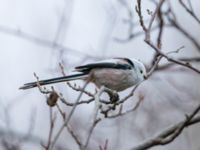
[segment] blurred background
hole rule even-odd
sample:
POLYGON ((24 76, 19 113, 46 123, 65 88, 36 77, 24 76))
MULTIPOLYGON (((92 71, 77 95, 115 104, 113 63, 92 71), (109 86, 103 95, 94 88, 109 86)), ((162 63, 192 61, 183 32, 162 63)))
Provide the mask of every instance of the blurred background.
MULTIPOLYGON (((34 71, 41 79, 63 76, 58 63, 62 63, 67 74, 77 65, 108 58, 115 57, 126 57, 135 58, 144 62, 148 67, 154 56, 154 50, 149 47, 144 41, 144 35, 142 29, 139 24, 139 19, 135 10, 136 0, 55 0, 0 0, 0 69, 1 73, 0 78, 0 140, 1 149, 8 149, 12 146, 13 149, 43 149, 40 140, 47 141, 50 123, 49 118, 49 108, 46 102, 46 97, 39 92, 37 88, 25 91, 18 89, 24 83, 37 80, 33 75, 34 71), (31 137, 24 140, 19 138, 27 135, 31 137)), ((186 113, 190 113, 200 101, 200 78, 198 74, 186 68, 175 65, 175 66, 155 72, 149 79, 140 85, 125 106, 128 109, 135 104, 141 95, 143 96, 143 102, 136 110, 121 117, 110 119, 103 119, 96 127, 89 142, 88 149, 99 149, 99 145, 103 145, 107 139, 108 143, 108 149, 129 149, 146 139, 153 136, 167 127, 184 119, 186 113)), ((179 53, 169 55, 175 58, 185 58, 200 57, 200 50, 198 46, 200 43, 200 24, 192 18, 186 10, 182 7, 178 1, 169 1, 179 23, 183 29, 187 31, 197 43, 196 45, 186 36, 176 28, 169 25, 164 27, 162 38, 162 50, 165 52, 174 51, 183 46, 179 53)), ((188 128, 174 141, 168 145, 155 147, 151 149, 166 150, 170 149, 185 150, 196 150, 200 149, 200 126, 197 124, 188 128)), ((72 127, 80 137, 80 139, 84 141, 91 119, 94 107, 94 103, 79 105, 70 122, 72 127)), ((64 131, 59 139, 57 143, 66 149, 74 150, 79 148, 69 133, 64 131)), ((53 86, 58 90, 63 93, 66 99, 73 102, 79 94, 62 83, 53 86)), ((148 25, 149 17, 147 9, 151 11, 155 9, 157 1, 148 0, 142 2, 144 20, 148 25)), ((195 14, 200 14, 200 1, 194 0, 192 6, 195 14)), ((55 128, 55 133, 62 124, 62 119, 58 113, 55 128)), ((130 93, 130 89, 119 93, 121 97, 125 96, 130 93)), ((156 40, 158 32, 156 29, 152 32, 152 39, 156 40)), ((95 89, 94 85, 90 85, 86 88, 94 93, 95 89)), ((63 111, 67 111, 72 108, 62 106, 63 111)), ((74 82, 79 85, 84 84, 80 81, 74 82)), ((163 6, 163 10, 167 9, 167 4, 163 6)), ((165 59, 160 64, 168 63, 165 59)), ((198 62, 193 65, 199 67, 198 62)), ((183 1, 188 5, 188 0, 183 1)), ((166 20, 165 24, 170 24, 166 20)), ((56 114, 57 110, 53 108, 56 114)), ((157 26, 156 22, 153 26, 157 26)))

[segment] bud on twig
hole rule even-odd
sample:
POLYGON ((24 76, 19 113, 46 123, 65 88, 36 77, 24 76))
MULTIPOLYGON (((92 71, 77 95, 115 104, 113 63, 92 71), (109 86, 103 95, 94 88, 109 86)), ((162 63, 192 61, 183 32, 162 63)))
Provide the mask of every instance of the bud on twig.
POLYGON ((53 91, 54 92, 51 92, 47 99, 47 104, 51 107, 55 106, 59 97, 57 93, 53 91))

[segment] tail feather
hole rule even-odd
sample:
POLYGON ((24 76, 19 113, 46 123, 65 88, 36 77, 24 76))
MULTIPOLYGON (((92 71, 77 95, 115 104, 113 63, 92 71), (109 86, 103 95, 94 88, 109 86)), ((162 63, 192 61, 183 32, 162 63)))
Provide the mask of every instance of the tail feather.
POLYGON ((86 75, 88 74, 83 73, 82 74, 68 75, 70 76, 59 77, 45 80, 41 80, 37 82, 32 82, 24 84, 23 86, 18 89, 23 89, 23 90, 32 88, 37 87, 37 84, 41 85, 45 85, 50 84, 62 82, 74 80, 82 79, 88 76, 86 75))

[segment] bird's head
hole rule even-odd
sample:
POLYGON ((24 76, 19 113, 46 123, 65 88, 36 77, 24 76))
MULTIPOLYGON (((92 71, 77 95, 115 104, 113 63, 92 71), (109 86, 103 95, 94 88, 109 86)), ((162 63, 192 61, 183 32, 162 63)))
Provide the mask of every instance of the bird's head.
POLYGON ((143 63, 135 59, 130 59, 132 62, 134 67, 133 68, 136 73, 138 77, 139 82, 140 82, 146 79, 147 77, 146 69, 143 63))
POLYGON ((140 61, 136 59, 132 58, 127 58, 117 57, 119 58, 114 58, 120 60, 121 65, 122 64, 126 63, 127 64, 132 68, 130 69, 134 72, 133 74, 135 79, 136 77, 138 83, 139 82, 140 82, 146 79, 147 78, 147 74, 146 69, 143 63, 140 61))

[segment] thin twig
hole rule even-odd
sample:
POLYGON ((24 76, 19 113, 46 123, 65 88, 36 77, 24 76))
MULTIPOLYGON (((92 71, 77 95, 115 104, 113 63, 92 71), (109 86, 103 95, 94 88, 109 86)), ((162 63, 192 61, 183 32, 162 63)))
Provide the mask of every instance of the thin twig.
POLYGON ((49 107, 49 109, 50 113, 49 111, 50 117, 50 127, 49 132, 48 141, 46 146, 44 146, 45 150, 49 150, 50 149, 51 141, 53 133, 55 121, 56 117, 53 117, 52 107, 49 107))
MULTIPOLYGON (((81 91, 75 102, 75 104, 70 112, 68 117, 64 122, 60 129, 59 130, 57 134, 56 134, 51 146, 51 148, 52 150, 54 146, 60 135, 65 127, 66 125, 67 127, 68 123, 70 120, 77 106, 77 104, 80 100, 83 94, 83 92, 81 91)), ((85 82, 85 83, 83 87, 84 90, 88 84, 89 81, 85 82)))
POLYGON ((90 125, 89 131, 87 136, 86 141, 84 145, 81 149, 84 150, 86 149, 88 145, 92 134, 94 129, 99 121, 102 119, 98 118, 100 119, 97 119, 99 108, 101 107, 100 98, 101 95, 106 89, 103 85, 98 91, 95 96, 95 103, 94 114, 91 126, 90 125))
MULTIPOLYGON (((72 128, 68 122, 68 125, 66 127, 68 131, 71 135, 72 137, 75 141, 81 150, 82 144, 82 143, 80 139, 76 133, 74 133, 76 132, 72 130, 72 128)), ((56 105, 58 109, 58 110, 60 113, 63 119, 64 122, 66 118, 66 116, 64 112, 63 112, 59 106, 60 105, 56 105)))
POLYGON ((186 38, 190 40, 197 49, 199 52, 200 50, 200 45, 198 41, 192 36, 190 32, 186 31, 177 21, 175 14, 171 7, 170 3, 168 3, 169 5, 169 9, 167 13, 166 13, 168 21, 170 22, 171 26, 172 27, 173 27, 183 34, 186 38), (170 17, 170 13, 172 16, 173 17, 170 17))
POLYGON ((156 7, 155 11, 153 12, 155 13, 153 13, 148 26, 147 30, 144 32, 146 32, 145 35, 145 40, 150 40, 151 36, 150 38, 150 33, 152 26, 153 23, 157 14, 158 14, 158 12, 161 8, 161 7, 163 4, 165 0, 160 0, 156 7))

